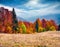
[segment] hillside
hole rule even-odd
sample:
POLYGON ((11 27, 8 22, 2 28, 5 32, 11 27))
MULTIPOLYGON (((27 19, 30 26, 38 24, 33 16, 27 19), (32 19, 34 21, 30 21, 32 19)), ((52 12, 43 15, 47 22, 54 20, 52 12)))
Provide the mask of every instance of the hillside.
POLYGON ((52 31, 54 32, 49 31, 47 32, 38 33, 32 34, 8 34, 0 33, 0 47, 60 47, 60 32, 58 31, 56 32, 52 31))

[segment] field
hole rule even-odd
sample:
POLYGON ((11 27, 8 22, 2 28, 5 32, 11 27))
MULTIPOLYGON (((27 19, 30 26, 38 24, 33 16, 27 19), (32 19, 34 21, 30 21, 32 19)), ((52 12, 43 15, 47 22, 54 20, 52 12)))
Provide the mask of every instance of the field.
POLYGON ((31 34, 8 34, 0 33, 0 47, 60 47, 60 31, 50 31, 46 32, 39 33, 31 34))

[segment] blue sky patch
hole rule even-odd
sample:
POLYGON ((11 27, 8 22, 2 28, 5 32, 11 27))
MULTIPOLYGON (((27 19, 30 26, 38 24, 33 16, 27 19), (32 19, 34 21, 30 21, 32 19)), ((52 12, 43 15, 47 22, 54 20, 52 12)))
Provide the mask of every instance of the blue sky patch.
POLYGON ((54 19, 58 19, 58 18, 60 15, 60 0, 0 0, 0 7, 2 7, 6 8, 10 10, 12 10, 12 8, 16 8, 15 9, 17 16, 18 17, 22 17, 20 18, 27 19, 29 21, 34 18, 32 17, 35 17, 35 20, 40 17, 46 17, 44 16, 50 17, 51 14, 53 18, 54 17, 54 19), (54 15, 55 15, 56 16, 54 16, 54 15))

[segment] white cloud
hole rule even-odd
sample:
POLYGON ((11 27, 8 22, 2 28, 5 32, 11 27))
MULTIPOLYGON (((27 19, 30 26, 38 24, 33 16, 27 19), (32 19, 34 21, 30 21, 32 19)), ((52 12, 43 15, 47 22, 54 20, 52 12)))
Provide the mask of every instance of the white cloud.
MULTIPOLYGON (((24 17, 22 16, 26 11, 22 9, 21 9, 14 8, 18 17, 24 17)), ((13 8, 14 7, 7 6, 0 4, 0 7, 3 7, 10 10, 11 12, 13 8)))
MULTIPOLYGON (((18 9, 18 8, 15 8, 15 10, 18 17, 21 17, 27 19, 27 18, 32 17, 32 16, 35 17, 35 16, 44 16, 44 15, 49 15, 49 14, 57 14, 57 13, 60 13, 60 10, 57 10, 55 8, 60 5, 59 4, 55 4, 47 7, 44 5, 38 4, 41 5, 41 6, 40 6, 39 9, 37 9, 35 10, 35 9, 32 10, 18 9), (42 6, 43 6, 42 8, 40 8, 42 6), (43 7, 45 7, 44 9, 43 7)), ((4 7, 10 10, 12 10, 12 7, 6 6, 5 5, 0 5, 0 7, 4 7)), ((33 5, 32 8, 36 8, 33 5)), ((29 5, 29 4, 26 4, 26 5, 29 5)), ((36 7, 39 7, 36 5, 36 7)), ((37 4, 37 3, 36 3, 37 4)), ((48 5, 48 4, 47 4, 48 5)))
POLYGON ((12 7, 7 6, 0 4, 0 7, 2 7, 6 8, 10 10, 12 10, 12 7))
MULTIPOLYGON (((36 9, 44 7, 46 7, 50 4, 43 4, 39 3, 38 4, 39 0, 31 0, 25 4, 23 5, 27 8, 32 9, 36 9)), ((18 5, 18 7, 19 7, 19 6, 18 5)))
POLYGON ((16 13, 19 13, 17 15, 24 18, 28 18, 34 16, 32 17, 37 16, 42 16, 51 14, 55 14, 60 13, 60 10, 58 10, 54 9, 58 6, 59 6, 58 2, 57 4, 44 4, 38 3, 38 0, 31 0, 27 3, 23 5, 29 9, 31 10, 26 11, 28 10, 24 10, 20 9, 20 11, 16 13), (35 9, 35 8, 39 8, 40 9, 35 9))
MULTIPOLYGON (((28 18, 34 16, 42 16, 52 14, 56 14, 60 13, 60 10, 58 10, 54 9, 58 6, 59 6, 59 4, 55 4, 48 7, 44 8, 43 8, 36 10, 28 10, 30 11, 25 10, 19 11, 21 12, 17 15, 23 17, 24 18, 28 18)), ((17 13, 18 13, 18 12, 17 11, 17 13)))

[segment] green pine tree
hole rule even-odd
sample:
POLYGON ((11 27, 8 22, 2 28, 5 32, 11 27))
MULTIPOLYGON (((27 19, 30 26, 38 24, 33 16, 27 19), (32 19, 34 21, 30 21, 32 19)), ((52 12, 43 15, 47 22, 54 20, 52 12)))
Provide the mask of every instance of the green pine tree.
POLYGON ((60 23, 58 26, 58 31, 60 31, 60 23))
POLYGON ((38 22, 36 20, 36 24, 35 26, 37 33, 38 31, 38 22))
POLYGON ((17 29, 18 27, 18 21, 16 17, 16 14, 14 8, 13 9, 12 13, 13 17, 12 15, 13 21, 12 20, 13 24, 13 30, 18 31, 17 29))

